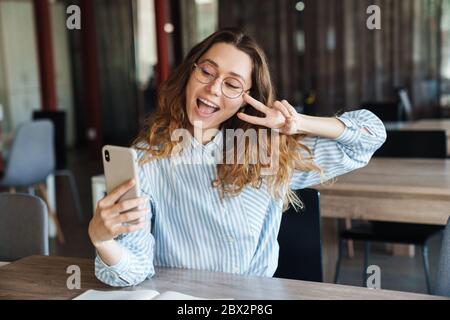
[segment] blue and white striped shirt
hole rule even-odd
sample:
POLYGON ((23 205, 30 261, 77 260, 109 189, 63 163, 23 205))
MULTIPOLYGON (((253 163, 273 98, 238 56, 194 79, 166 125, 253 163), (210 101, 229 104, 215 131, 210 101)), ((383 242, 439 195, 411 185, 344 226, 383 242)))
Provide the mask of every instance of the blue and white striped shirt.
MULTIPOLYGON (((279 247, 277 241, 282 211, 282 201, 273 199, 264 184, 260 189, 245 187, 238 196, 226 197, 222 202, 218 189, 212 187, 211 182, 216 178, 216 166, 213 162, 196 164, 178 163, 174 165, 168 158, 151 161, 140 167, 140 180, 142 192, 149 197, 149 227, 135 232, 119 236, 116 240, 122 245, 123 251, 121 259, 116 265, 107 266, 97 254, 95 265, 95 274, 99 280, 112 286, 128 286, 138 284, 155 273, 154 266, 164 266, 264 276, 272 276, 277 268, 279 247)), ((386 132, 383 124, 375 115, 365 109, 346 113, 338 118, 347 126, 341 136, 334 140, 315 137, 306 137, 302 142, 312 150, 316 164, 322 168, 326 179, 330 179, 366 165, 375 151, 382 145, 386 138, 386 132), (366 129, 369 133, 363 132, 362 128, 366 129)), ((299 189, 318 184, 323 180, 319 172, 297 172, 291 177, 290 188, 299 189)), ((221 134, 204 146, 193 139, 189 151, 193 154, 210 154, 221 147, 221 134)), ((145 156, 140 150, 139 157, 145 156)))

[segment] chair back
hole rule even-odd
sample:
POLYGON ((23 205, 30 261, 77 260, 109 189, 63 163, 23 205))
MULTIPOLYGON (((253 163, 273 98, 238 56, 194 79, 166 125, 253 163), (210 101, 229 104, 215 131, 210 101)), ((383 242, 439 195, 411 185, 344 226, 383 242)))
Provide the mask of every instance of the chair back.
POLYGON ((43 119, 47 119, 51 121, 53 125, 54 129, 54 137, 55 157, 56 169, 63 169, 67 168, 67 163, 66 140, 66 127, 67 129, 66 120, 66 112, 62 110, 52 111, 35 110, 33 113, 33 120, 43 119))
POLYGON ((40 120, 22 123, 18 128, 12 144, 11 150, 6 164, 4 176, 0 181, 0 185, 10 187, 26 187, 37 184, 45 180, 49 174, 55 170, 55 164, 54 143, 53 139, 54 131, 52 122, 48 120, 40 120))
POLYGON ((405 121, 402 112, 402 107, 399 101, 374 102, 367 101, 362 103, 360 107, 361 109, 365 109, 370 111, 375 114, 378 118, 384 122, 392 122, 405 121))
POLYGON ((447 133, 443 130, 391 130, 387 132, 387 138, 384 144, 375 152, 374 156, 376 157, 423 158, 441 158, 443 159, 447 157, 447 133))
POLYGON ((401 108, 402 112, 403 110, 404 120, 408 121, 412 121, 413 117, 412 104, 407 91, 405 87, 399 87, 397 91, 398 98, 400 103, 401 108))
POLYGON ((49 255, 48 232, 48 214, 47 207, 43 201, 38 197, 26 194, 20 194, 0 193, 0 261, 13 261, 31 255, 49 255))
POLYGON ((441 250, 437 277, 435 294, 437 295, 450 297, 450 218, 449 218, 444 232, 441 250))
POLYGON ((278 238, 279 248, 279 254, 278 267, 274 275, 275 277, 299 280, 323 282, 321 233, 319 191, 312 189, 302 189, 295 191, 297 195, 302 201, 304 206, 303 210, 296 211, 291 205, 282 215, 282 219, 278 238))

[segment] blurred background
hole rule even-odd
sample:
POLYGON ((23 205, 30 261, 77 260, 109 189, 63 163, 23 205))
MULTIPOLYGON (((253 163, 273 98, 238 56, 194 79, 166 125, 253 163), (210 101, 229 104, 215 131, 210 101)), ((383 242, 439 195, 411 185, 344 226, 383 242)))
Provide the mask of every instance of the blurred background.
POLYGON ((30 119, 34 110, 57 110, 66 112, 66 146, 71 147, 84 147, 93 142, 126 144, 135 136, 145 115, 153 109, 159 70, 165 78, 168 71, 178 64, 191 47, 219 28, 230 26, 240 27, 257 40, 267 52, 278 96, 298 105, 306 105, 305 112, 318 115, 331 115, 340 111, 357 108, 363 103, 396 101, 397 88, 404 87, 408 93, 414 118, 432 117, 447 114, 450 106, 450 6, 447 0, 374 1, 356 0, 322 0, 304 1, 282 0, 247 1, 227 0, 122 0, 64 1, 0 0, 0 102, 3 106, 4 117, 2 127, 4 133, 11 131, 22 121, 30 119), (366 26, 368 6, 377 4, 381 10, 381 30, 369 30, 366 26), (65 24, 72 15, 65 12, 70 5, 77 5, 81 10, 81 29, 69 30, 65 24), (45 6, 48 14, 40 14, 39 6, 45 6))
MULTIPOLYGON (((427 118, 442 119, 450 117, 450 0, 196 0, 0 0, 0 139, 1 149, 0 168, 6 168, 9 150, 18 127, 24 122, 39 118, 49 118, 55 123, 57 167, 73 173, 81 201, 81 215, 77 217, 75 201, 70 191, 70 179, 57 175, 54 181, 54 205, 66 237, 64 246, 53 240, 51 253, 72 256, 93 257, 93 250, 88 241, 86 229, 93 210, 92 177, 102 173, 100 149, 105 144, 129 145, 140 129, 147 115, 154 110, 158 86, 181 61, 191 47, 219 28, 226 27, 239 27, 258 41, 267 54, 278 96, 291 102, 301 112, 312 115, 331 116, 344 111, 359 109, 365 106, 380 106, 376 113, 386 122, 412 121, 427 118), (371 30, 367 26, 367 7, 377 5, 380 9, 380 29, 371 30)), ((404 262, 413 275, 422 276, 420 262, 404 262)), ((424 291, 424 286, 409 287, 406 280, 393 288, 424 291)), ((358 274, 354 280, 348 272, 347 283, 358 283, 358 274)), ((356 269, 360 262, 347 262, 356 269)))

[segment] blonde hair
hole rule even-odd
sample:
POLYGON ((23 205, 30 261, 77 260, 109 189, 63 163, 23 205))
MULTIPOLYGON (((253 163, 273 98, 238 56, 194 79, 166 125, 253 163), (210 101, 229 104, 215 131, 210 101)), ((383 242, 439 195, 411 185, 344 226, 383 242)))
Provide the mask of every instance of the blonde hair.
MULTIPOLYGON (((134 142, 135 147, 145 151, 148 155, 143 162, 170 157, 174 148, 179 142, 171 140, 172 133, 179 128, 189 128, 190 124, 186 110, 186 87, 192 72, 192 67, 214 44, 221 43, 230 44, 249 55, 253 63, 251 96, 269 107, 274 103, 274 92, 266 56, 262 50, 252 38, 235 29, 224 29, 216 32, 192 48, 182 63, 171 74, 158 90, 158 103, 156 112, 147 120, 146 126, 134 142), (143 141, 147 147, 141 147, 143 141)), ((226 195, 238 195, 244 187, 249 186, 260 189, 263 181, 262 171, 264 167, 260 162, 252 163, 251 159, 257 151, 258 144, 263 145, 270 155, 271 151, 271 129, 267 137, 267 141, 260 141, 260 131, 268 128, 250 124, 239 119, 235 114, 221 125, 223 135, 227 129, 257 130, 258 143, 247 142, 243 151, 244 159, 241 163, 226 164, 222 163, 217 164, 217 178, 212 182, 212 186, 219 189, 222 198, 226 195)), ((295 171, 320 171, 319 167, 314 163, 311 151, 300 141, 303 135, 295 135, 289 136, 280 134, 278 146, 278 169, 276 174, 266 176, 269 195, 280 200, 286 194, 283 200, 285 209, 289 202, 296 207, 303 205, 293 191, 289 189, 289 181, 295 171)), ((253 108, 247 108, 246 114, 260 117, 265 115, 253 108)))

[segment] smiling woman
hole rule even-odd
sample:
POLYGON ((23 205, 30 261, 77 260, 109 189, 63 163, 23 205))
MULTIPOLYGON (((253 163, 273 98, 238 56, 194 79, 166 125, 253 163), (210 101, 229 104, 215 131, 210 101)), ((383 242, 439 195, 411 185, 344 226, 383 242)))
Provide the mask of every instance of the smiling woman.
POLYGON ((243 104, 242 94, 244 91, 244 86, 251 87, 251 79, 252 63, 248 55, 231 45, 224 43, 217 43, 206 54, 199 59, 199 63, 194 63, 194 77, 191 77, 187 85, 187 112, 189 120, 193 125, 197 121, 201 124, 203 129, 218 128, 220 124, 236 113, 243 104), (245 76, 233 71, 233 68, 241 71, 245 76), (214 112, 220 112, 219 116, 211 117, 214 112), (209 92, 204 92, 206 88, 209 92))
MULTIPOLYGON (((261 183, 261 172, 264 168, 261 163, 253 163, 250 159, 262 149, 268 150, 277 149, 277 174, 267 178, 268 191, 279 199, 283 198, 294 203, 298 201, 288 187, 290 179, 295 169, 303 171, 319 171, 308 153, 309 149, 297 140, 302 132, 293 132, 294 118, 281 102, 273 102, 273 88, 265 55, 253 39, 235 30, 224 30, 215 33, 193 48, 184 61, 172 74, 160 90, 158 111, 149 121, 149 131, 143 131, 137 142, 144 142, 147 146, 145 150, 152 160, 168 157, 179 142, 172 139, 172 132, 177 129, 184 128, 194 133, 194 128, 202 131, 200 143, 205 144, 214 138, 223 140, 223 133, 230 130, 236 131, 241 129, 242 135, 250 129, 255 129, 259 132, 257 141, 253 142, 249 141, 245 148, 235 148, 235 158, 244 157, 244 161, 225 164, 217 163, 217 177, 213 181, 213 185, 223 194, 237 195, 247 184, 256 187, 261 183), (272 133, 268 128, 292 131, 282 137, 275 147, 271 145, 272 133), (246 114, 238 114, 249 103, 251 107, 246 109, 246 114), (287 190, 283 196, 279 190, 287 190), (221 134, 217 135, 217 130, 221 130, 221 134), (306 151, 303 155, 299 150, 306 151), (248 93, 255 97, 254 100, 248 93)), ((335 120, 343 131, 344 126, 339 120, 335 120)))
POLYGON ((192 48, 181 65, 177 67, 159 90, 158 109, 134 143, 140 158, 140 183, 143 194, 147 195, 145 212, 125 212, 136 206, 136 199, 117 203, 119 199, 133 184, 124 184, 100 201, 89 227, 90 238, 97 250, 96 275, 101 281, 114 286, 134 285, 153 275, 155 265, 198 269, 265 276, 272 276, 277 268, 278 250, 277 238, 283 209, 287 204, 302 205, 292 190, 308 187, 366 165, 375 151, 385 140, 386 134, 383 124, 376 116, 365 110, 346 113, 338 117, 328 118, 312 117, 299 114, 286 100, 276 101, 266 58, 263 52, 252 38, 235 29, 225 29, 216 32, 192 48), (262 150, 277 158, 277 171, 265 176, 263 163, 251 161, 262 146, 262 150), (174 131, 182 129, 192 133, 202 131, 200 140, 194 135, 174 157, 173 151, 179 147, 180 141, 172 139, 174 131), (234 137, 245 136, 251 130, 258 132, 255 139, 247 141, 238 148, 234 148, 234 137), (123 234, 123 224, 137 218, 147 222, 123 234), (241 157, 241 161, 217 162, 214 154, 231 152, 234 159, 241 157), (204 157, 209 161, 192 163, 171 161, 176 157, 204 157), (230 130, 235 133, 230 143, 224 137, 230 130), (271 139, 275 134, 279 139, 271 139))

